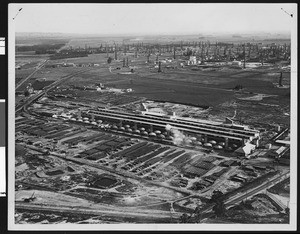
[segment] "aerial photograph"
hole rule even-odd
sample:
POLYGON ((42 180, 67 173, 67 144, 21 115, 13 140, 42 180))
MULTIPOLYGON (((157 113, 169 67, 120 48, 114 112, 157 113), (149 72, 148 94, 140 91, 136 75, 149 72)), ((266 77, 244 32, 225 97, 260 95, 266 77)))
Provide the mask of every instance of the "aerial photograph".
POLYGON ((11 26, 15 29, 14 60, 14 77, 9 78, 14 90, 14 122, 13 193, 13 224, 51 225, 90 224, 200 224, 237 224, 290 224, 291 194, 290 185, 291 152, 291 97, 292 23, 295 19, 296 7, 292 4, 126 4, 14 4, 10 6, 11 26))

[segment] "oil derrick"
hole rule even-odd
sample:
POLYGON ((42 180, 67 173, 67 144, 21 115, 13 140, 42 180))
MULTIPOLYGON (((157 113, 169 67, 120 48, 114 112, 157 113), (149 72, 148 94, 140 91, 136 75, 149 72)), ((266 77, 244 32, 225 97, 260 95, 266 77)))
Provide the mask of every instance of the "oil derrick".
POLYGON ((249 44, 248 56, 249 60, 251 56, 251 44, 249 44))
POLYGON ((123 67, 125 67, 125 58, 123 58, 123 67))
POLYGON ((214 54, 214 59, 216 59, 217 55, 217 42, 215 47, 214 54))
POLYGON ((227 46, 225 46, 223 54, 224 58, 225 57, 227 52, 227 46))
POLYGON ((126 55, 127 52, 125 44, 123 48, 123 53, 126 55))
POLYGON ((158 72, 161 72, 161 61, 159 61, 158 70, 158 72))
POLYGON ((114 52, 115 56, 115 60, 117 60, 117 50, 115 48, 115 54, 114 52))
POLYGON ((230 47, 229 52, 227 58, 228 61, 232 60, 231 59, 231 49, 230 47))
POLYGON ((176 50, 174 46, 173 52, 174 50, 173 55, 174 61, 176 58, 176 50))
POLYGON ((203 62, 204 58, 204 47, 202 43, 201 52, 201 62, 203 62))
POLYGON ((261 66, 262 64, 263 66, 264 60, 264 55, 262 50, 260 53, 261 66))
POLYGON ((106 49, 107 59, 109 56, 109 48, 106 44, 106 49))
POLYGON ((279 86, 282 87, 283 86, 282 83, 283 78, 282 75, 284 73, 280 72, 279 82, 279 86))

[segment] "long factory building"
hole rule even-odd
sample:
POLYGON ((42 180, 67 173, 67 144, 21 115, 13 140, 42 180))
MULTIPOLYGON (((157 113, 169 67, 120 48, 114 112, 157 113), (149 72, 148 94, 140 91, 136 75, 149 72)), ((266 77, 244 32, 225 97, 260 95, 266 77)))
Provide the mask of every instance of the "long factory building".
POLYGON ((137 114, 103 109, 97 110, 89 110, 81 114, 84 116, 97 119, 108 120, 119 123, 121 125, 126 123, 132 125, 136 129, 138 125, 149 126, 152 132, 154 128, 161 129, 166 129, 167 124, 168 125, 181 131, 192 134, 204 136, 206 138, 223 138, 227 146, 230 139, 232 141, 245 142, 259 139, 259 131, 254 129, 250 129, 240 125, 233 125, 213 123, 193 121, 180 118, 173 118, 169 116, 156 116, 145 113, 146 114, 137 114))

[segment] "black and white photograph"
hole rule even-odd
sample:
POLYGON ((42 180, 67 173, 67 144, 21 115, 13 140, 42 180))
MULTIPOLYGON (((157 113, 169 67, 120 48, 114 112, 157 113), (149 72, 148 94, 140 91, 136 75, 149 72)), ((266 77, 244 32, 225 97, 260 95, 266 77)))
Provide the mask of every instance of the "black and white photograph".
POLYGON ((8 156, 8 227, 12 230, 214 230, 292 230, 296 228, 297 188, 297 4, 287 3, 101 3, 85 4, 16 3, 8 5, 8 53, 9 57, 8 156))

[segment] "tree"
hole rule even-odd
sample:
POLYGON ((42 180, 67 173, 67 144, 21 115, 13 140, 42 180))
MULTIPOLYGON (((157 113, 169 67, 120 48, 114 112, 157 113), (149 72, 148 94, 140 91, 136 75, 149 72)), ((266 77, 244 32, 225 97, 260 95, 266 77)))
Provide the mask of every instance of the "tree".
POLYGON ((225 213, 226 209, 223 202, 221 201, 217 201, 216 205, 213 207, 213 210, 216 216, 219 217, 223 216, 225 213))
POLYGON ((30 94, 28 90, 25 90, 24 93, 25 97, 28 97, 30 94))
POLYGON ((107 59, 107 63, 110 64, 112 60, 112 58, 110 57, 107 59))
POLYGON ((220 191, 216 190, 215 191, 214 190, 210 200, 212 202, 218 202, 220 197, 224 194, 220 191))
POLYGON ((187 223, 189 218, 189 217, 185 212, 184 215, 183 213, 181 217, 180 215, 180 223, 187 223))

